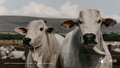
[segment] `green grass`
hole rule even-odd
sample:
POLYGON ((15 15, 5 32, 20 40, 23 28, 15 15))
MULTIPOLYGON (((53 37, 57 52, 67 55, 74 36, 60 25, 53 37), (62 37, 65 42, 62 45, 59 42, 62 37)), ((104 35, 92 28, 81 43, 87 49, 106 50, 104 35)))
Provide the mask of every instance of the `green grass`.
POLYGON ((0 34, 0 40, 21 40, 25 37, 19 34, 0 34))
MULTIPOLYGON (((17 34, 0 34, 0 40, 21 40, 25 37, 23 35, 17 34)), ((120 41, 120 35, 116 33, 111 33, 109 34, 103 34, 103 37, 105 41, 120 41)), ((66 33, 58 33, 61 35, 65 37, 66 33)))

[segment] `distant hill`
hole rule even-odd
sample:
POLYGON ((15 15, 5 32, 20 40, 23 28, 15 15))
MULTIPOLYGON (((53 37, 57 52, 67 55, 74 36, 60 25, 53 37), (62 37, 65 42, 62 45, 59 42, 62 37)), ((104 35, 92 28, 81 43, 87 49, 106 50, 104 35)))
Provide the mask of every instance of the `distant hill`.
MULTIPOLYGON (((66 18, 67 19, 57 18, 44 18, 40 17, 42 18, 38 17, 34 17, 22 16, 0 16, 0 32, 14 32, 14 28, 20 26, 26 26, 29 22, 33 20, 42 19, 47 21, 48 25, 53 26, 57 31, 57 32, 61 33, 65 33, 70 31, 70 29, 65 29, 59 25, 64 21, 68 19, 66 18)), ((103 32, 105 33, 109 33, 113 32, 120 33, 120 24, 116 24, 115 26, 107 28, 103 28, 103 32)))
MULTIPOLYGON (((53 26, 58 32, 60 29, 60 32, 66 32, 66 30, 59 25, 63 22, 61 21, 67 20, 65 19, 61 19, 55 18, 57 19, 53 18, 45 18, 35 17, 21 16, 0 16, 0 32, 14 32, 14 28, 20 26, 26 26, 30 21, 35 20, 42 19, 46 21, 47 21, 48 25, 53 26)), ((68 31, 68 30, 67 29, 67 31, 68 31)))
POLYGON ((115 24, 115 25, 111 27, 106 27, 108 28, 104 27, 102 28, 102 32, 105 33, 112 33, 110 32, 119 33, 120 35, 120 23, 119 23, 115 24))

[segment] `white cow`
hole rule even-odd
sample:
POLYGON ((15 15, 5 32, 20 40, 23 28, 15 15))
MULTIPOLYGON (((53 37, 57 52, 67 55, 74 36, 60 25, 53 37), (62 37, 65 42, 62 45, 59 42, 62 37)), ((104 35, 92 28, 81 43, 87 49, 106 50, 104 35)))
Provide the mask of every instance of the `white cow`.
POLYGON ((116 22, 116 21, 110 18, 102 18, 99 11, 95 9, 88 9, 80 11, 79 17, 78 17, 76 21, 70 20, 65 21, 63 24, 60 24, 66 28, 72 28, 73 26, 77 26, 72 31, 67 34, 63 42, 63 44, 61 50, 59 61, 60 67, 65 68, 112 68, 112 61, 111 54, 110 54, 108 49, 104 41, 103 40, 101 29, 101 26, 112 26, 117 23, 116 22))
POLYGON ((119 42, 115 42, 109 43, 107 42, 108 47, 111 47, 110 51, 111 50, 115 52, 120 52, 120 46, 119 42))
POLYGON ((20 34, 25 35, 26 35, 24 39, 23 38, 23 43, 25 46, 25 47, 29 48, 29 52, 27 58, 27 68, 37 68, 35 67, 42 68, 55 68, 56 66, 57 59, 61 45, 60 45, 63 41, 64 38, 61 35, 55 34, 53 32, 54 29, 52 27, 48 27, 44 21, 45 20, 33 20, 35 21, 31 21, 28 25, 27 27, 19 27, 15 28, 15 31, 20 34))
POLYGON ((19 51, 15 50, 17 51, 11 51, 8 55, 7 57, 10 59, 20 59, 25 60, 25 56, 24 53, 26 52, 22 51, 19 51))
POLYGON ((13 59, 21 59, 25 60, 25 58, 24 51, 20 51, 15 49, 14 46, 10 45, 11 46, 4 46, 0 47, 0 51, 1 59, 8 59, 6 58, 13 59))
POLYGON ((7 54, 9 54, 9 50, 3 46, 1 46, 0 49, 0 55, 1 57, 0 58, 3 59, 7 59, 7 54))
POLYGON ((25 60, 25 51, 22 51, 16 50, 14 46, 10 45, 9 47, 6 47, 10 49, 8 49, 9 51, 9 52, 7 56, 7 58, 12 59, 20 59, 25 60))

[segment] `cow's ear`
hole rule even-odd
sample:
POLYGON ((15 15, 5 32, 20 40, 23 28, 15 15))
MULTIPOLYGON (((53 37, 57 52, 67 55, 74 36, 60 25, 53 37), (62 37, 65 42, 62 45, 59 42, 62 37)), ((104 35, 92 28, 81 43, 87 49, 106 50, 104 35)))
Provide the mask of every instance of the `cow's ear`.
POLYGON ((66 28, 71 28, 75 26, 76 24, 77 23, 72 20, 68 20, 66 21, 65 21, 60 25, 66 28))
POLYGON ((53 27, 48 27, 46 30, 46 32, 51 33, 55 30, 54 29, 53 27))
POLYGON ((16 32, 22 35, 26 35, 27 33, 27 28, 25 27, 17 27, 13 30, 16 32))
POLYGON ((117 21, 111 18, 106 18, 102 20, 102 24, 106 26, 106 27, 113 26, 117 23, 117 21))

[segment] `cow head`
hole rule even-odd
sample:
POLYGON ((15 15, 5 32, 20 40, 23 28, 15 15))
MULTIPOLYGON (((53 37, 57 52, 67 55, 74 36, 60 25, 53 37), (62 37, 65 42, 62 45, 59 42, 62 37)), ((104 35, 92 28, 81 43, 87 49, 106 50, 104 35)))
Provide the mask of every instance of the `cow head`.
POLYGON ((25 35, 24 39, 23 40, 23 44, 28 46, 31 47, 39 47, 37 46, 42 44, 41 41, 41 40, 43 36, 43 34, 47 33, 51 33, 54 29, 52 27, 48 27, 44 21, 45 20, 33 20, 35 21, 31 21, 28 25, 27 27, 19 27, 15 28, 15 31, 20 34, 25 35))
POLYGON ((110 18, 102 18, 99 11, 95 9, 86 9, 88 10, 83 10, 79 13, 79 17, 74 21, 72 20, 68 20, 61 24, 63 26, 66 28, 73 28, 71 27, 76 26, 80 28, 82 34, 80 35, 82 40, 82 43, 86 45, 89 45, 87 44, 92 45, 93 45, 93 46, 97 44, 98 44, 99 40, 98 41, 99 36, 101 33, 101 26, 106 26, 107 27, 112 26, 117 23, 116 22, 114 19, 110 18))

